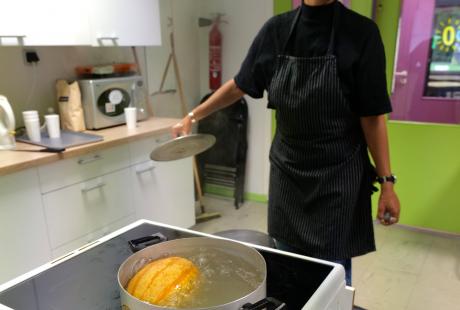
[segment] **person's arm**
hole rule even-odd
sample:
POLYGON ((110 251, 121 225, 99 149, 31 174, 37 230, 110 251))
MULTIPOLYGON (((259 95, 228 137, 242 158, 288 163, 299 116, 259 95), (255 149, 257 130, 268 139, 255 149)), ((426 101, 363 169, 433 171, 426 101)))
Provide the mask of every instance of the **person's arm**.
MULTIPOLYGON (((388 176, 392 173, 390 164, 390 160, 386 120, 384 115, 380 115, 376 116, 361 117, 361 124, 372 157, 376 166, 376 171, 379 176, 388 176)), ((381 192, 378 207, 378 219, 385 225, 390 225, 398 222, 400 214, 400 205, 399 200, 394 190, 394 184, 390 182, 386 182, 381 185, 381 192), (389 212, 391 216, 391 220, 388 222, 384 220, 384 213, 389 212)))
MULTIPOLYGON (((211 96, 203 103, 198 106, 192 110, 194 120, 197 121, 203 119, 209 115, 236 102, 246 94, 240 89, 238 87, 233 79, 227 82, 221 87, 211 96)), ((172 128, 172 132, 174 137, 181 135, 186 135, 190 134, 192 125, 192 117, 187 115, 177 124, 172 128)))

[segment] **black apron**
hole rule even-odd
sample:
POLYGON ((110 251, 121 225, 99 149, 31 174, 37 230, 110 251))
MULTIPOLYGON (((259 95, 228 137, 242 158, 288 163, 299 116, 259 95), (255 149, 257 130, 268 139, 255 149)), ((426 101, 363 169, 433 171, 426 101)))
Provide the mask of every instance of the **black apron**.
POLYGON ((370 198, 371 194, 371 167, 367 151, 367 147, 358 116, 352 112, 349 102, 342 92, 337 70, 337 59, 333 54, 335 43, 335 35, 340 13, 336 3, 329 46, 326 56, 307 58, 287 56, 287 48, 301 14, 300 7, 293 22, 282 54, 277 57, 276 69, 268 90, 269 96, 269 107, 276 109, 277 129, 270 152, 271 169, 270 176, 268 229, 271 236, 297 249, 302 253, 314 257, 334 260, 345 259, 364 254, 375 250, 370 198))

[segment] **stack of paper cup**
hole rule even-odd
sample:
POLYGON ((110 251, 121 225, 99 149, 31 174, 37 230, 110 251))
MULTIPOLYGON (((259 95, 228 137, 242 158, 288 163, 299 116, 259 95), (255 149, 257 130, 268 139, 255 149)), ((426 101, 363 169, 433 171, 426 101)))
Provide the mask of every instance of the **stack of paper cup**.
POLYGON ((55 139, 60 138, 60 122, 59 115, 57 114, 48 114, 50 115, 45 115, 46 126, 47 128, 48 134, 51 139, 55 139))
POLYGON ((38 111, 24 111, 22 112, 23 116, 24 124, 25 125, 28 138, 33 142, 40 142, 41 138, 40 127, 40 123, 39 118, 38 111))

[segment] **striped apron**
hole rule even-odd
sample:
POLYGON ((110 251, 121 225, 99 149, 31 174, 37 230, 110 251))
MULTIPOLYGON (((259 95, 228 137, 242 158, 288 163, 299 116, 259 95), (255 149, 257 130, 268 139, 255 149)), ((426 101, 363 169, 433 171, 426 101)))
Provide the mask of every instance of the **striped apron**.
POLYGON ((333 260, 345 259, 375 251, 370 199, 372 183, 372 173, 366 145, 359 118, 350 108, 350 103, 342 92, 337 69, 337 59, 333 54, 335 43, 335 35, 340 13, 336 4, 328 52, 325 56, 309 58, 287 56, 287 48, 301 13, 300 7, 293 22, 282 54, 277 57, 276 69, 269 87, 269 107, 276 109, 277 128, 270 152, 271 171, 270 176, 268 228, 271 236, 297 249, 302 253, 314 257, 333 260))

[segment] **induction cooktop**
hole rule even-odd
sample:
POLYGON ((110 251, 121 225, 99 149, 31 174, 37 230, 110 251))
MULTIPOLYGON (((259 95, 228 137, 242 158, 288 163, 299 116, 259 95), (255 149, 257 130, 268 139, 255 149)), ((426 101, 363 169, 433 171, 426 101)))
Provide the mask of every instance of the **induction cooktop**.
MULTIPOLYGON (((120 265, 133 253, 129 241, 160 233, 170 240, 182 238, 201 236, 216 237, 213 236, 149 221, 141 220, 126 227, 95 242, 77 250, 8 283, 0 285, 0 310, 2 305, 19 310, 75 310, 104 310, 121 309, 120 296, 117 279, 117 272, 120 265)), ((281 301, 286 304, 288 309, 348 309, 346 308, 328 308, 332 300, 341 298, 334 296, 345 290, 343 268, 338 265, 255 245, 248 244, 258 250, 266 260, 267 266, 267 295, 281 301), (308 302, 315 298, 315 308, 309 307, 308 302), (318 308, 320 304, 324 305, 318 308)))

